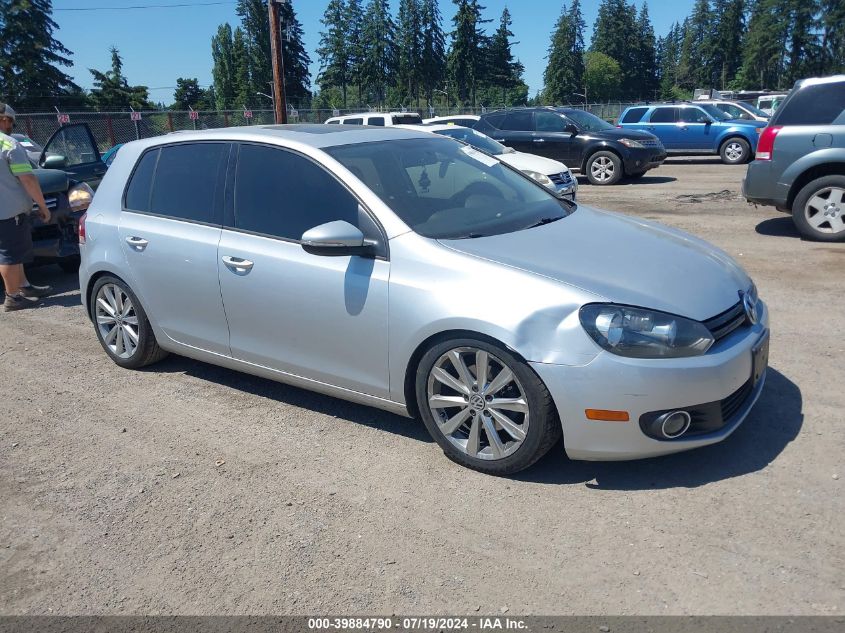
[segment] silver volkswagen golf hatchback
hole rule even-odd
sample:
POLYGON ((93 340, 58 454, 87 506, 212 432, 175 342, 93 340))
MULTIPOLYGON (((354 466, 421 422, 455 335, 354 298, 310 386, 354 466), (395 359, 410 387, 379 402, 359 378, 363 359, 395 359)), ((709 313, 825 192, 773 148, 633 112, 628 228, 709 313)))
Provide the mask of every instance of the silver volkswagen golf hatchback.
POLYGON ((176 134, 125 144, 103 180, 81 227, 81 295, 103 349, 120 367, 138 368, 160 360, 170 352, 421 419, 447 456, 463 466, 502 475, 529 467, 561 438, 569 458, 592 460, 633 459, 672 453, 718 442, 736 430, 763 389, 768 350, 768 313, 750 278, 729 256, 699 239, 667 227, 567 202, 493 157, 454 140, 419 131, 346 126, 300 125, 249 127, 176 134))

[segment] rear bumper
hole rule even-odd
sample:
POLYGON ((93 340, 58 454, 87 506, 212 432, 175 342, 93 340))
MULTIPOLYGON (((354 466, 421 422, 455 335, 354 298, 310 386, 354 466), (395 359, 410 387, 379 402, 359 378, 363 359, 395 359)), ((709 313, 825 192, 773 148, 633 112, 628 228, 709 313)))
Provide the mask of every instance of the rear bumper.
POLYGON ((726 438, 744 421, 763 389, 764 377, 754 384, 752 350, 768 332, 768 311, 762 303, 761 321, 754 326, 741 328, 720 341, 704 356, 691 358, 650 360, 627 358, 603 352, 587 365, 577 367, 536 363, 530 363, 552 394, 562 423, 565 449, 569 458, 584 460, 630 460, 670 454, 716 443, 726 438), (640 417, 651 412, 678 409, 689 410, 703 403, 726 401, 739 392, 744 398, 715 431, 692 435, 686 435, 674 440, 657 440, 645 434, 640 425, 640 417), (585 409, 602 409, 629 412, 629 422, 592 421, 586 418, 585 409), (745 392, 741 391, 751 381, 751 388, 745 392))
POLYGON ((748 202, 764 206, 774 206, 784 210, 788 208, 789 185, 777 182, 777 177, 773 175, 773 163, 769 161, 753 161, 748 166, 746 177, 742 182, 742 195, 748 202))

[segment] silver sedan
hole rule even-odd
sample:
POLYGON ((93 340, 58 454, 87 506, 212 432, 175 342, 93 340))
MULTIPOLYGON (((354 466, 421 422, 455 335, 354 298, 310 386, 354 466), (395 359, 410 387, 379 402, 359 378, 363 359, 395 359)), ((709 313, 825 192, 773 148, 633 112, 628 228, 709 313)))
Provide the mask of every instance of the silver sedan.
POLYGON ((529 467, 561 439, 570 458, 596 460, 629 459, 672 453, 721 441, 743 421, 763 388, 768 352, 768 313, 748 275, 729 256, 697 238, 660 225, 575 204, 558 197, 506 164, 456 141, 410 130, 302 125, 237 128, 171 135, 126 144, 108 171, 81 226, 81 295, 103 349, 120 367, 139 368, 174 353, 419 418, 450 459, 483 472, 505 474, 529 467))

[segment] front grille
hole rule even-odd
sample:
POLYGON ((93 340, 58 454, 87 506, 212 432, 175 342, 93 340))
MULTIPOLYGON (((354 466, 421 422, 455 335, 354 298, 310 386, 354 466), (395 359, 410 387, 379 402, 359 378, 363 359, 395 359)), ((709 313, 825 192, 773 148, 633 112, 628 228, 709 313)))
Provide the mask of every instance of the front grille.
POLYGON ((651 437, 665 441, 673 441, 660 437, 655 437, 649 431, 652 422, 665 413, 676 410, 683 410, 688 412, 691 418, 690 429, 681 437, 686 438, 711 433, 719 430, 732 421, 734 417, 746 403, 753 391, 754 384, 752 377, 737 390, 725 398, 721 400, 688 407, 682 407, 646 413, 640 416, 640 425, 643 432, 651 437))
POLYGON ((724 312, 704 321, 704 325, 709 329, 715 340, 717 342, 747 323, 747 316, 742 301, 739 302, 724 312))
POLYGON ((572 178, 571 173, 567 171, 556 174, 549 175, 549 177, 555 185, 566 185, 571 184, 572 178))
MULTIPOLYGON (((51 196, 45 196, 45 202, 48 209, 52 211, 56 209, 58 205, 58 201, 57 197, 51 196)), ((33 203, 32 209, 33 213, 38 211, 38 205, 33 203)))
POLYGON ((643 140, 638 140, 639 143, 645 147, 661 147, 662 149, 662 144, 659 139, 647 139, 643 140))

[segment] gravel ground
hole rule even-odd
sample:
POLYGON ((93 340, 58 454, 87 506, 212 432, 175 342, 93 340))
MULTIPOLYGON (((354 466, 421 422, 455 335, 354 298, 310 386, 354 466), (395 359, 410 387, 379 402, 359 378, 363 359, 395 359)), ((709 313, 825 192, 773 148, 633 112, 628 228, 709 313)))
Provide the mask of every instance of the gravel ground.
POLYGON ((76 280, 51 267, 31 271, 33 282, 54 284, 63 291, 37 310, 0 316, 0 597, 0 614, 293 614, 414 613, 604 614, 836 614, 845 610, 845 537, 843 533, 844 344, 838 321, 845 313, 842 275, 845 247, 801 241, 787 216, 746 205, 738 193, 745 168, 724 166, 711 159, 675 159, 634 184, 603 188, 581 185, 582 202, 654 219, 705 237, 737 258, 753 276, 772 314, 771 368, 765 392, 744 425, 724 443, 681 455, 630 463, 569 462, 559 445, 535 467, 513 478, 487 477, 451 464, 415 421, 177 357, 142 372, 123 371, 106 358, 80 305, 76 280))

